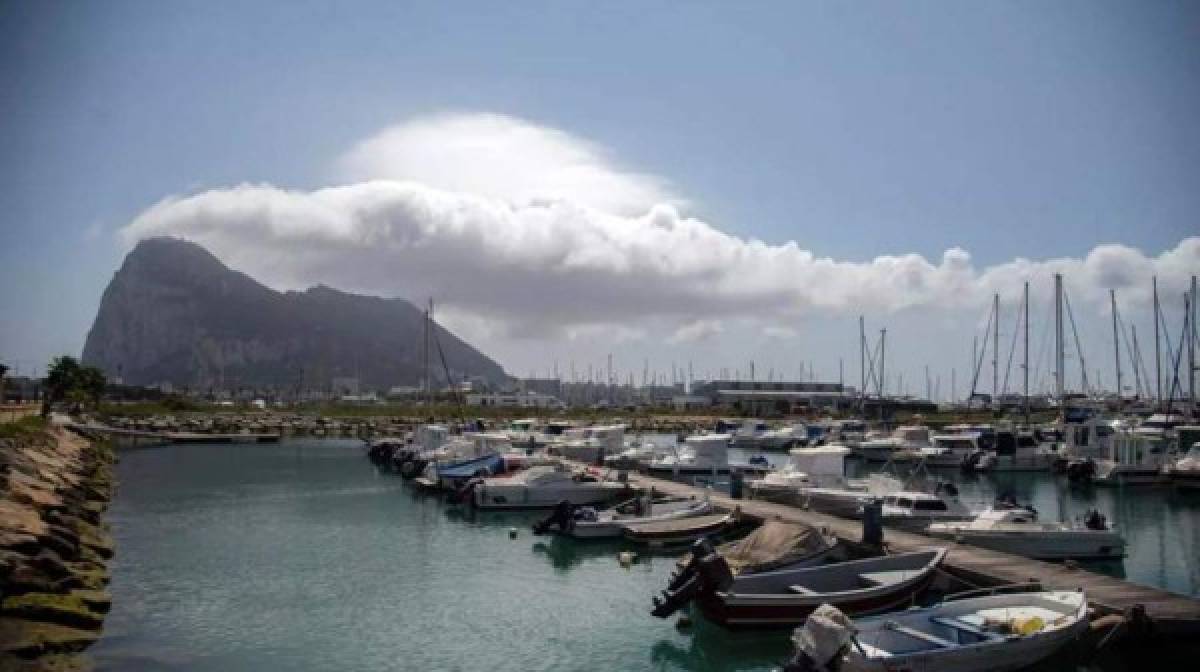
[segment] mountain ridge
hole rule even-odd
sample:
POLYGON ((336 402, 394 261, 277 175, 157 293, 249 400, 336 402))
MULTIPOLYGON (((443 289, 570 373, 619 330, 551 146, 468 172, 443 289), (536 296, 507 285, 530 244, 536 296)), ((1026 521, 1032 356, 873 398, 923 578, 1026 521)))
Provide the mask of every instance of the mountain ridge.
MULTIPOLYGON (((226 389, 249 388, 307 393, 331 390, 335 379, 357 378, 362 389, 385 390, 395 385, 418 385, 423 375, 424 313, 407 300, 352 294, 320 284, 301 291, 280 292, 266 287, 245 273, 229 268, 199 244, 175 238, 149 238, 138 243, 125 259, 106 288, 84 347, 82 360, 129 384, 154 385, 165 383, 189 389, 226 389)), ((498 386, 510 380, 501 366, 436 323, 435 328, 453 382, 471 379, 498 386)), ((435 347, 431 344, 431 377, 437 385, 447 382, 435 347)))

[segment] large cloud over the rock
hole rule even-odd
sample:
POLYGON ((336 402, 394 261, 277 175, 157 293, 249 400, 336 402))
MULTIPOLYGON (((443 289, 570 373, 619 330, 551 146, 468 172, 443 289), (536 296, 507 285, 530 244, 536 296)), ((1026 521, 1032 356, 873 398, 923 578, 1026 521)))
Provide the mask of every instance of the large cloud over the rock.
POLYGON ((1189 238, 1154 258, 1124 245, 1100 245, 1081 259, 1018 260, 977 270, 966 251, 954 247, 934 261, 909 253, 855 262, 816 257, 795 241, 777 245, 734 237, 697 218, 680 215, 678 200, 654 177, 613 168, 598 148, 558 131, 495 115, 438 116, 394 127, 357 146, 338 163, 342 172, 365 181, 309 191, 248 184, 166 199, 143 212, 121 232, 129 241, 155 235, 175 235, 202 243, 227 263, 277 287, 294 288, 320 283, 357 291, 417 298, 434 295, 464 320, 485 321, 490 331, 512 336, 566 334, 580 326, 609 324, 634 329, 647 320, 669 320, 678 340, 693 336, 689 327, 714 316, 786 319, 815 310, 880 312, 927 307, 939 310, 983 306, 996 290, 1014 299, 1026 279, 1044 297, 1053 272, 1063 272, 1076 299, 1101 305, 1110 287, 1126 292, 1126 300, 1143 301, 1156 273, 1165 292, 1183 291, 1189 274, 1200 270, 1200 238, 1189 238))

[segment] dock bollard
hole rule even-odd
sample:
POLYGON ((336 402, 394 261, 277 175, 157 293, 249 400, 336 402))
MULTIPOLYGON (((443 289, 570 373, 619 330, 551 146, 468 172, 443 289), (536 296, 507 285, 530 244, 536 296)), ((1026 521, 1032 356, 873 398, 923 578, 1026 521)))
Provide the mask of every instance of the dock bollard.
POLYGON ((734 499, 742 499, 743 497, 744 475, 740 469, 732 469, 730 473, 730 496, 734 499))
POLYGON ((863 505, 863 528, 862 543, 874 546, 881 546, 883 542, 883 527, 882 508, 883 504, 881 499, 874 499, 863 505))

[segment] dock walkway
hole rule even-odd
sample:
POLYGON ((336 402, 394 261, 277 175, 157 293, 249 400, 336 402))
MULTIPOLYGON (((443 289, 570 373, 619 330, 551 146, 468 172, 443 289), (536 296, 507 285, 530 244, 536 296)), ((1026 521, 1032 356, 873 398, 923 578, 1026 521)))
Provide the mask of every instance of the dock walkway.
MULTIPOLYGON (((1084 589, 1090 602, 1104 610, 1120 613, 1140 604, 1153 622, 1157 633, 1167 637, 1180 638, 1200 636, 1200 599, 1174 593, 1073 567, 941 540, 887 527, 884 536, 884 543, 892 552, 906 552, 934 546, 946 546, 949 550, 942 566, 946 571, 975 585, 988 586, 1037 581, 1048 587, 1084 589)), ((683 496, 701 496, 708 493, 715 508, 730 511, 739 508, 742 514, 760 520, 779 520, 826 528, 846 543, 860 543, 862 531, 861 522, 780 504, 755 500, 739 500, 718 492, 631 472, 628 480, 635 486, 654 489, 658 493, 683 496)))

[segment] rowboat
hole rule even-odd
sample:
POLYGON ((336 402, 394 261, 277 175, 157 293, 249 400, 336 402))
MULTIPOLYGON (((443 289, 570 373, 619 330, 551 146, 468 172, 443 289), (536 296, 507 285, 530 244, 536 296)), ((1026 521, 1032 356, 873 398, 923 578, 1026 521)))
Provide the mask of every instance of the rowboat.
POLYGON ((666 591, 662 600, 655 600, 654 616, 666 617, 693 599, 708 620, 729 628, 758 628, 796 625, 802 622, 816 607, 827 603, 853 614, 879 613, 911 604, 919 592, 929 585, 946 552, 942 548, 800 569, 788 569, 734 577, 723 558, 714 553, 701 561, 696 577, 676 591, 666 591))
POLYGON ((654 546, 689 544, 700 538, 718 533, 736 522, 736 518, 733 514, 720 513, 676 519, 624 525, 623 537, 632 542, 654 546))
POLYGON ((934 606, 850 621, 836 609, 824 606, 792 637, 797 646, 797 657, 784 670, 839 670, 851 672, 879 672, 897 670, 917 670, 933 672, 1003 672, 1025 668, 1049 657, 1087 630, 1087 601, 1083 591, 1044 591, 1040 592, 996 595, 950 600, 934 606))

